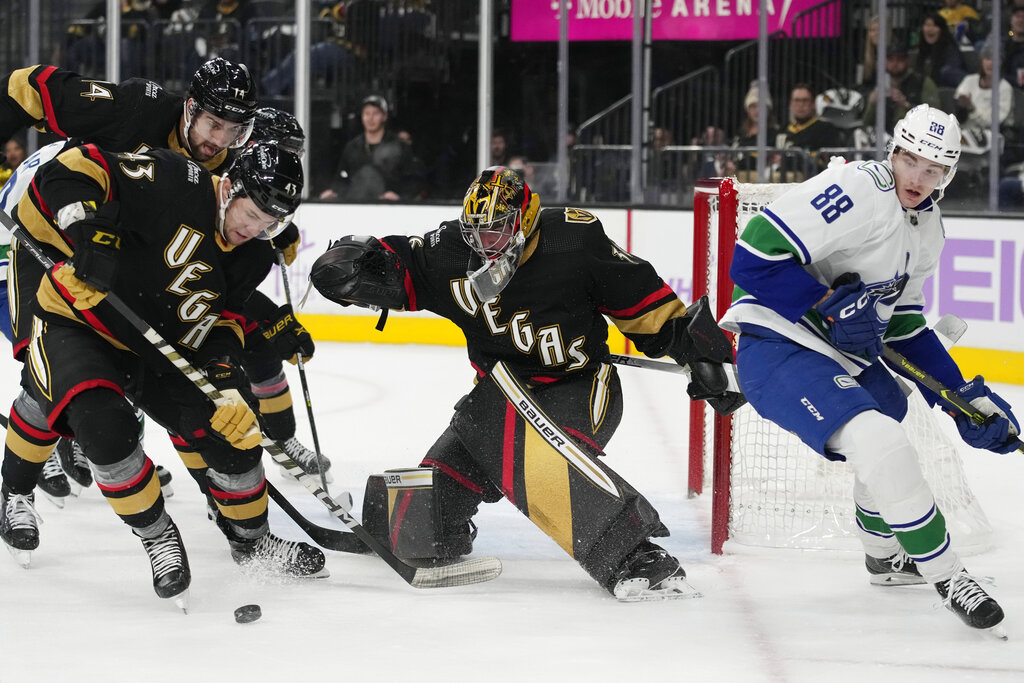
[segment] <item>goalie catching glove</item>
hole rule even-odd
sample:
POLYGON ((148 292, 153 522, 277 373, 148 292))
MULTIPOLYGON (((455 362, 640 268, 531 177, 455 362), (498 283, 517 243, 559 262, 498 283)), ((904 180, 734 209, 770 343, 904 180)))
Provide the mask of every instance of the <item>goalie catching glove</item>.
POLYGON ((722 365, 734 363, 732 345, 716 322, 710 310, 707 296, 703 296, 689 307, 683 317, 670 320, 672 338, 669 347, 665 353, 681 366, 690 368, 690 382, 686 391, 692 400, 706 400, 717 413, 728 416, 747 402, 742 393, 727 391, 728 379, 722 365))
POLYGON ((203 368, 208 380, 220 391, 221 397, 214 401, 215 409, 209 420, 211 428, 234 448, 241 450, 247 450, 258 446, 263 439, 260 427, 253 409, 242 395, 242 391, 248 391, 248 382, 241 370, 227 358, 211 361, 203 368))
POLYGON ((292 307, 288 305, 283 305, 276 310, 271 318, 260 325, 262 334, 266 340, 270 342, 281 358, 293 364, 297 363, 297 356, 300 352, 304 363, 312 358, 316 347, 309 333, 296 319, 292 307))
POLYGON ((352 304, 383 309, 401 309, 405 307, 407 299, 404 287, 404 268, 394 253, 386 249, 378 239, 370 236, 345 236, 329 245, 328 250, 314 262, 310 275, 311 284, 326 298, 344 306, 352 304))
POLYGON ((984 383, 983 377, 979 375, 972 380, 959 387, 955 392, 988 418, 978 424, 968 415, 951 405, 944 406, 953 417, 963 440, 972 447, 1005 454, 1016 450, 1020 444, 1017 437, 1020 432, 1019 424, 1007 402, 989 389, 984 383))

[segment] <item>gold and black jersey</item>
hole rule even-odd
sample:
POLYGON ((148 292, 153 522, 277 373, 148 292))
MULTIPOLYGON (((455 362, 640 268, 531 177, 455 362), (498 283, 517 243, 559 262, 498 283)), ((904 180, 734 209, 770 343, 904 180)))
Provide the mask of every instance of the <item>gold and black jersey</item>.
POLYGON ((598 218, 586 210, 571 208, 543 208, 519 266, 507 286, 493 301, 478 301, 466 274, 481 265, 461 236, 458 221, 448 221, 423 237, 388 236, 381 241, 395 251, 407 269, 405 286, 410 310, 429 310, 453 321, 465 333, 470 361, 482 376, 500 359, 521 376, 542 380, 559 379, 608 360, 607 331, 609 319, 643 352, 666 349, 669 343, 662 329, 666 320, 685 315, 686 308, 649 263, 623 250, 607 237, 598 218))
MULTIPOLYGON (((119 202, 119 216, 116 229, 118 267, 113 292, 188 358, 211 343, 241 348, 241 330, 235 321, 222 315, 223 310, 238 309, 251 291, 236 285, 242 278, 227 268, 225 255, 233 248, 222 240, 216 228, 218 179, 191 160, 164 148, 142 155, 109 153, 89 144, 66 150, 41 168, 13 214, 58 265, 73 258, 75 246, 57 224, 58 210, 76 202, 119 202)), ((40 280, 34 309, 41 320, 64 324, 72 321, 88 326, 119 347, 131 347, 122 341, 133 338, 122 320, 101 303, 95 308, 75 308, 75 298, 49 273, 40 280)))
MULTIPOLYGON (((118 84, 83 77, 74 72, 48 65, 37 65, 14 71, 0 81, 0 140, 5 140, 19 130, 31 126, 82 142, 93 143, 105 150, 122 152, 143 153, 152 149, 167 148, 189 156, 178 135, 178 125, 183 113, 183 97, 168 92, 152 81, 138 78, 129 79, 118 84)), ((222 172, 229 164, 231 155, 225 150, 202 165, 213 173, 222 172)))

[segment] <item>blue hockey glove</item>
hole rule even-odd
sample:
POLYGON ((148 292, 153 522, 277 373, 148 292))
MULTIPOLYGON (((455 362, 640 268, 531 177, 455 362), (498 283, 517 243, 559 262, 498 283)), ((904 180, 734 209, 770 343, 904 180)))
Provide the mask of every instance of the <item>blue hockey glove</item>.
POLYGON ((882 336, 888 324, 879 319, 874 308, 874 302, 868 294, 859 274, 847 273, 839 277, 833 285, 834 292, 823 302, 817 306, 818 313, 828 322, 831 342, 838 349, 859 355, 863 354, 873 360, 882 354, 882 336))
POLYGON ((960 396, 968 401, 980 412, 988 417, 983 423, 977 424, 967 415, 953 407, 945 407, 953 416, 962 438, 968 444, 975 448, 988 450, 998 453, 1005 454, 1016 450, 1019 444, 1017 438, 1020 431, 1019 423, 1013 414, 1009 404, 986 386, 983 377, 979 375, 972 380, 959 387, 956 391, 960 396))

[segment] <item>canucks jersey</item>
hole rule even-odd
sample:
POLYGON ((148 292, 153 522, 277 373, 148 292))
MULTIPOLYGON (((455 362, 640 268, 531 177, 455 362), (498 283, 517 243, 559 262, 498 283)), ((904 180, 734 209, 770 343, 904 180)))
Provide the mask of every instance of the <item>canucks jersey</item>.
POLYGON ((572 208, 542 208, 518 267, 507 286, 493 300, 479 301, 466 274, 479 268, 479 259, 461 237, 459 221, 447 221, 423 237, 390 236, 382 239, 386 247, 396 252, 407 272, 405 287, 410 310, 429 310, 454 322, 465 334, 470 362, 482 377, 499 360, 524 377, 548 382, 572 375, 608 360, 608 317, 641 351, 654 356, 663 355, 671 340, 671 332, 661 330, 666 320, 685 315, 686 307, 646 261, 624 251, 607 237, 598 218, 588 211, 572 208))
MULTIPOLYGON (((24 127, 37 126, 61 136, 95 144, 106 150, 137 153, 143 153, 150 149, 167 148, 189 156, 179 137, 178 125, 183 113, 184 99, 163 89, 160 85, 145 79, 133 78, 118 84, 83 77, 73 72, 52 66, 38 65, 17 70, 0 80, 0 140, 5 140, 24 127)), ((220 172, 227 167, 230 154, 225 150, 201 165, 213 172, 220 172)))
MULTIPOLYGON (((241 331, 236 322, 220 315, 224 309, 238 309, 256 284, 225 267, 225 254, 233 248, 222 239, 216 228, 218 179, 193 161, 169 150, 153 150, 146 155, 107 153, 90 144, 69 149, 39 169, 30 188, 15 209, 15 217, 58 265, 73 255, 74 246, 55 221, 60 209, 76 202, 119 202, 119 268, 112 292, 139 314, 179 351, 189 356, 214 340, 228 352, 241 348, 241 331)), ((125 329, 118 316, 102 316, 101 307, 77 309, 73 297, 48 273, 35 292, 18 292, 20 305, 35 294, 34 312, 43 321, 86 325, 123 349, 119 331, 125 329)))
POLYGON ((720 323, 728 330, 750 332, 760 326, 834 359, 855 375, 869 362, 830 345, 828 331, 817 311, 812 308, 839 276, 849 272, 859 273, 873 301, 874 313, 886 328, 885 341, 910 339, 925 328, 923 282, 936 270, 945 238, 939 208, 929 198, 913 210, 904 209, 897 198, 893 173, 889 162, 865 161, 833 167, 787 192, 750 221, 738 240, 730 273, 736 285, 731 306, 720 323))

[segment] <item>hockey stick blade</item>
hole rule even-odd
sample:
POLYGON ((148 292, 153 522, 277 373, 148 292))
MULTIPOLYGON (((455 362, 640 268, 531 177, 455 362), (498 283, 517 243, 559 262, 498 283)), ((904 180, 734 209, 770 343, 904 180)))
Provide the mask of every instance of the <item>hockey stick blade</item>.
MULTIPOLYGON (((317 481, 294 463, 277 443, 264 436, 262 444, 273 459, 293 474, 302 473, 295 477, 368 546, 409 584, 418 588, 458 586, 492 580, 502 573, 499 559, 488 557, 456 563, 442 567, 418 568, 406 564, 380 543, 368 532, 341 506, 322 489, 317 481)), ((104 299, 124 320, 211 401, 221 399, 221 394, 213 384, 185 358, 180 354, 150 325, 115 294, 111 292, 104 299)), ((20 243, 47 269, 53 268, 54 262, 43 253, 33 237, 0 209, 0 222, 18 238, 20 243)))
POLYGON ((485 557, 465 560, 447 565, 432 567, 414 567, 405 563, 362 527, 346 509, 341 506, 323 490, 316 478, 305 472, 289 459, 286 454, 268 439, 262 442, 271 457, 318 499, 368 547, 393 568, 407 583, 417 588, 433 588, 461 586, 489 581, 500 576, 502 566, 497 557, 485 557))
MULTIPOLYGON (((691 373, 688 366, 681 366, 673 362, 658 361, 639 357, 615 354, 610 354, 610 361, 615 364, 642 368, 683 375, 689 378, 691 373)), ((738 377, 735 364, 723 363, 722 367, 726 374, 728 384, 727 389, 732 392, 743 393, 739 386, 738 377)))
MULTIPOLYGON (((883 357, 915 378, 920 383, 939 395, 948 403, 967 416, 976 424, 982 424, 990 417, 982 413, 973 405, 953 390, 947 387, 894 349, 887 345, 883 345, 883 357)), ((1024 443, 1017 437, 1016 442, 1018 451, 1024 452, 1024 443)))
POLYGON ((323 548, 335 551, 357 554, 368 554, 372 553, 369 547, 364 543, 352 532, 328 528, 317 525, 305 518, 275 486, 268 481, 267 487, 270 498, 287 514, 306 535, 318 545, 323 548))

